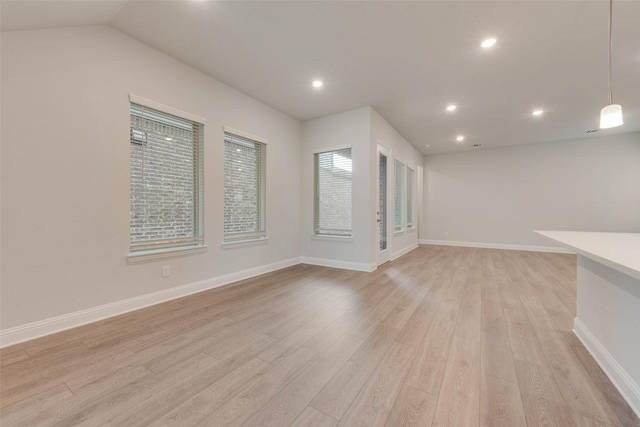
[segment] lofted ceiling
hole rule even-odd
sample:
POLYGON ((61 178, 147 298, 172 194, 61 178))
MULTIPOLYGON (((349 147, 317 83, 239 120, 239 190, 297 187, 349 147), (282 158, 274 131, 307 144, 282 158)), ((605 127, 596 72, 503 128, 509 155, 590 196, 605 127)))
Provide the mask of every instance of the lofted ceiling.
MULTIPOLYGON (((108 0, 64 1, 1 0, 1 27, 3 31, 82 25, 108 25, 199 70, 301 121, 371 105, 424 155, 467 150, 480 143, 482 149, 511 145, 589 137, 586 132, 599 127, 599 111, 607 102, 608 1, 217 1, 213 0, 131 1, 108 0), (490 49, 480 48, 481 41, 494 36, 498 42, 490 49), (314 78, 325 82, 321 89, 311 87, 314 78), (456 112, 445 111, 448 104, 457 104, 456 112), (533 109, 544 109, 542 116, 532 116, 533 109), (466 138, 457 143, 458 134, 466 138)), ((600 135, 640 131, 640 1, 615 0, 613 20, 613 100, 623 106, 625 125, 589 135, 600 135)))

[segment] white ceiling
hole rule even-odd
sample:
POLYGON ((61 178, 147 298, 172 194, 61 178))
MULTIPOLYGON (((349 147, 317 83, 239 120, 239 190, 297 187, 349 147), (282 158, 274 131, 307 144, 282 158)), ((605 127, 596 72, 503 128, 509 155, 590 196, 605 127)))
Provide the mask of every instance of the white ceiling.
MULTIPOLYGON (((2 0, 1 23, 3 31, 92 24, 107 24, 301 121, 371 105, 425 155, 470 149, 473 144, 482 144, 482 148, 587 137, 586 131, 598 128, 599 110, 607 103, 607 41, 608 1, 588 1, 254 1, 175 0, 171 1, 62 1, 2 0), (481 49, 480 42, 491 35, 499 40, 490 50, 481 49), (311 81, 318 77, 326 83, 321 90, 312 89, 311 81), (533 108, 545 109, 543 117, 531 117, 533 108), (445 112, 447 103, 458 104, 456 113, 445 112), (459 133, 467 137, 461 145, 454 140, 459 133)), ((614 5, 614 46, 613 67, 614 101, 623 105, 625 125, 593 134, 598 135, 640 131, 640 1, 615 0, 614 5)))

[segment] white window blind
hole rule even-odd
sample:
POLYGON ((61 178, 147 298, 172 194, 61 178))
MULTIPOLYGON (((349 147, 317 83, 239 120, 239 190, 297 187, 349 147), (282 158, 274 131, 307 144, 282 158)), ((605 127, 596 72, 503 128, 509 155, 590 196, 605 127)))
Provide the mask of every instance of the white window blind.
POLYGON ((130 133, 130 251, 135 251, 191 245, 203 243, 202 210, 203 126, 204 125, 131 102, 130 107, 131 126, 130 133))
POLYGON ((314 232, 317 235, 352 236, 352 163, 351 148, 337 150, 324 152, 314 154, 315 196, 315 209, 314 232))
POLYGON ((402 205, 403 189, 404 168, 404 164, 396 159, 394 159, 394 231, 399 231, 403 229, 402 205))
POLYGON ((407 168, 407 228, 414 228, 413 211, 413 190, 414 186, 415 174, 414 170, 408 167, 407 168))
POLYGON ((226 132, 224 138, 224 241, 231 241, 263 238, 266 234, 265 216, 266 182, 266 144, 226 132))

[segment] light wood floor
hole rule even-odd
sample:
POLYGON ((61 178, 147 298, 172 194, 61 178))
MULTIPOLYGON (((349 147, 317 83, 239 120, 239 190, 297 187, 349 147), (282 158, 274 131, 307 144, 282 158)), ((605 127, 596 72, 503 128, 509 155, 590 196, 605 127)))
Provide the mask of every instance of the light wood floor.
POLYGON ((575 256, 567 255, 434 246, 424 246, 370 273, 301 265, 1 350, 1 426, 192 426, 493 426, 640 426, 640 422, 571 331, 575 310, 575 256))

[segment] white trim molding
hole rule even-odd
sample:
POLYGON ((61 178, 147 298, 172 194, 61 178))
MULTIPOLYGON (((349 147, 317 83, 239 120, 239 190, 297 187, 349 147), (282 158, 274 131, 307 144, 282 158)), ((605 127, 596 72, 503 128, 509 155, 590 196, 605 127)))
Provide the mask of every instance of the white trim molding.
POLYGON ((565 248, 559 247, 553 247, 529 245, 503 244, 497 243, 467 242, 442 240, 424 239, 420 239, 419 244, 435 245, 454 246, 464 247, 483 248, 493 249, 516 250, 524 251, 543 252, 558 253, 575 254, 575 253, 565 248))
POLYGON ((0 348, 26 341, 108 318, 164 302, 229 284, 234 282, 299 264, 301 259, 297 257, 204 280, 181 286, 128 299, 43 320, 3 330, 0 330, 0 348))
POLYGON ((414 244, 402 249, 399 251, 391 254, 391 261, 392 261, 410 252, 419 247, 419 243, 414 244))
POLYGON ((581 321, 576 317, 574 320, 574 333, 582 343, 605 373, 629 405, 638 417, 640 417, 640 385, 636 383, 619 363, 581 321))
POLYGON ((138 96, 134 94, 129 94, 129 102, 141 105, 163 112, 195 122, 205 125, 206 123, 206 119, 200 116, 187 112, 178 109, 173 107, 162 104, 158 102, 154 101, 138 96))
POLYGON ((310 257, 301 257, 301 263, 306 264, 321 266, 344 269, 367 272, 375 271, 377 267, 375 263, 360 263, 329 259, 310 257))
POLYGON ((164 258, 175 257, 186 255, 190 255, 205 252, 209 246, 206 245, 192 245, 194 246, 175 247, 151 250, 145 250, 130 253, 126 256, 128 263, 133 263, 158 259, 164 258))
POLYGON ((247 139, 265 144, 268 144, 268 139, 260 137, 250 133, 227 126, 223 126, 223 133, 227 133, 247 139))

